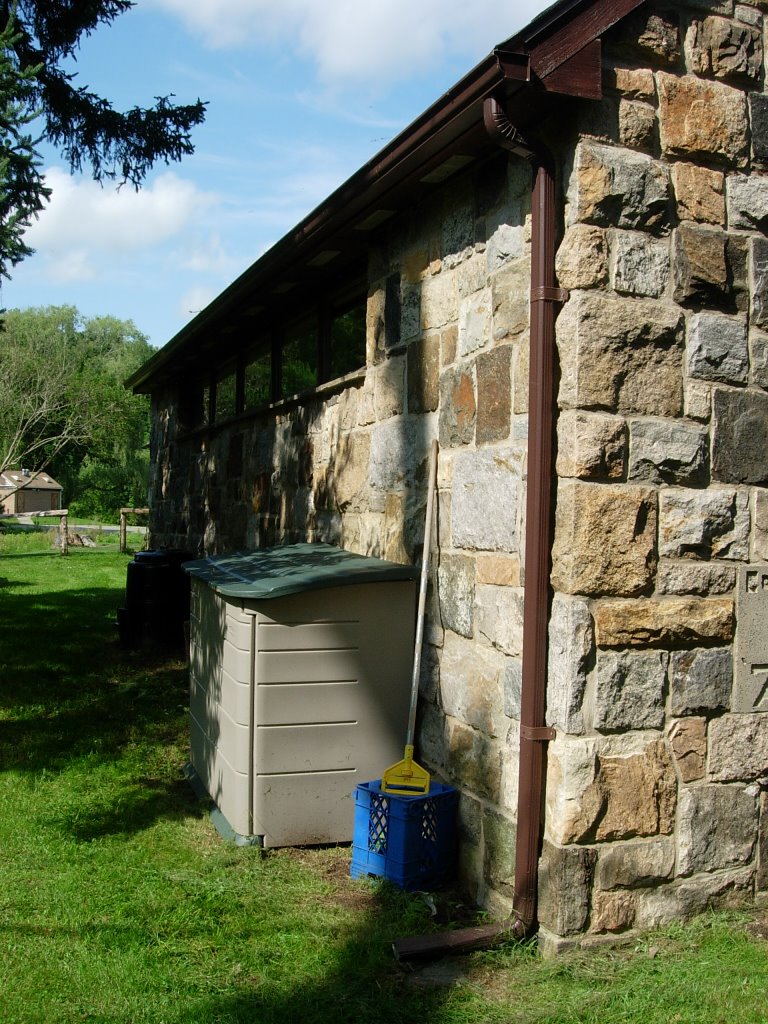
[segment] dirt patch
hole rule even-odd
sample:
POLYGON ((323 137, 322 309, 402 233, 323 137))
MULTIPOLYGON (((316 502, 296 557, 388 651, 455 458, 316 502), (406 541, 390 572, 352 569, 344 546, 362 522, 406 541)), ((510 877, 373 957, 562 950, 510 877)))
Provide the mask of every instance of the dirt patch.
POLYGON ((746 926, 746 930, 750 936, 763 940, 768 941, 768 911, 761 911, 756 913, 746 926))

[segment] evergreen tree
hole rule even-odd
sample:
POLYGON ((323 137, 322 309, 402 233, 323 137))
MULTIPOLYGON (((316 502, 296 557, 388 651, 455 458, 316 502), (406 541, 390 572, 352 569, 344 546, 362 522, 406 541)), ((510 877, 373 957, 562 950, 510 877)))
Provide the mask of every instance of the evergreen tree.
POLYGON ((199 100, 189 105, 177 105, 168 97, 155 97, 154 107, 136 107, 124 112, 115 110, 109 100, 76 83, 76 76, 64 70, 62 63, 77 53, 81 40, 101 26, 107 26, 133 6, 132 0, 0 0, 0 26, 6 26, 0 35, 0 111, 3 151, 0 155, 0 273, 8 277, 8 269, 30 252, 20 238, 31 217, 41 210, 49 194, 40 175, 36 143, 24 129, 37 115, 43 127, 42 137, 61 151, 73 171, 89 170, 97 181, 114 180, 139 188, 154 163, 177 161, 193 152, 191 130, 205 119, 205 104, 199 100))
POLYGON ((19 38, 10 21, 0 31, 0 276, 8 277, 8 270, 32 251, 23 241, 23 235, 31 220, 43 207, 50 193, 40 174, 40 163, 29 128, 35 114, 33 103, 35 68, 20 68, 13 49, 19 38))

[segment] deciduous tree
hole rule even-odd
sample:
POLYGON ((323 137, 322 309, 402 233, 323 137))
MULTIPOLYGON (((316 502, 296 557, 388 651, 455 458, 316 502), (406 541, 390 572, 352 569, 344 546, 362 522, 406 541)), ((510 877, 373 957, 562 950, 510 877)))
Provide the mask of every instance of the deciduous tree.
POLYGON ((10 468, 46 469, 65 486, 67 503, 79 500, 84 512, 110 512, 122 505, 144 504, 147 490, 149 411, 146 397, 133 395, 122 386, 125 378, 151 355, 153 349, 131 322, 109 317, 83 319, 73 307, 50 307, 10 311, 5 315, 0 348, 0 472, 10 468))

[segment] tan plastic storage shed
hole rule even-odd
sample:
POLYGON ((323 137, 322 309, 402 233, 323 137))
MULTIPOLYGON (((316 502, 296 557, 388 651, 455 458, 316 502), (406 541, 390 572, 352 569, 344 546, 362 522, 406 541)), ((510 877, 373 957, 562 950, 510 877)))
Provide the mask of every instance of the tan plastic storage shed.
POLYGON ((415 624, 417 568, 350 553, 326 544, 302 544, 187 562, 183 567, 191 578, 190 679, 191 767, 238 838, 258 836, 266 847, 350 841, 353 833, 353 790, 359 783, 380 777, 385 767, 401 758, 407 725, 415 624))

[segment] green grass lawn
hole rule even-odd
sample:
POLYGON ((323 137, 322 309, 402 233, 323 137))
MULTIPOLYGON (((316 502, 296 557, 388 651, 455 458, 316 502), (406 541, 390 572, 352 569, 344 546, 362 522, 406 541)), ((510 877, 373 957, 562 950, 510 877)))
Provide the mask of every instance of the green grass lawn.
MULTIPOLYGON (((393 938, 434 928, 426 902, 389 886, 350 880, 348 848, 260 852, 226 845, 212 828, 205 806, 194 798, 181 773, 186 757, 186 669, 181 662, 119 650, 114 622, 124 591, 127 556, 95 549, 74 549, 68 556, 0 535, 0 1021, 4 1024, 72 1024, 83 1021, 128 1024, 313 1024, 323 1022, 458 1024, 462 1022, 548 1022, 552 1024, 768 1022, 766 942, 751 931, 755 917, 712 914, 690 925, 655 934, 624 949, 541 961, 533 947, 511 947, 407 972, 395 965, 389 949, 393 938)), ((441 912, 459 914, 457 906, 445 900, 441 912)))

